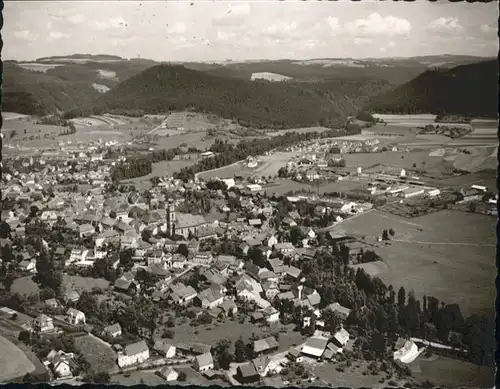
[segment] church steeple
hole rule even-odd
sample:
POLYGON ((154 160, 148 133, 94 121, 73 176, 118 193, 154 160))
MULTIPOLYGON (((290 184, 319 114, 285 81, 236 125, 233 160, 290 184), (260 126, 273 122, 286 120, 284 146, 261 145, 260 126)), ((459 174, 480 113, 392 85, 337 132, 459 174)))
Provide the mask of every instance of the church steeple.
POLYGON ((168 235, 172 236, 174 232, 175 226, 176 217, 175 216, 175 211, 173 203, 170 199, 167 205, 166 213, 167 221, 167 231, 168 235))

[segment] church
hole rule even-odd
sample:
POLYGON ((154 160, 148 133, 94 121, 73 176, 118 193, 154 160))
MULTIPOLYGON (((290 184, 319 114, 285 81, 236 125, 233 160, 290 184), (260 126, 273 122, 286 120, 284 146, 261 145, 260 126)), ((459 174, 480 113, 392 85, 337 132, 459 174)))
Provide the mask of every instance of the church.
POLYGON ((180 235, 187 239, 190 233, 193 234, 198 231, 198 229, 206 227, 208 224, 202 215, 198 215, 186 213, 176 213, 173 205, 169 203, 167 210, 167 231, 170 236, 176 235, 180 235))

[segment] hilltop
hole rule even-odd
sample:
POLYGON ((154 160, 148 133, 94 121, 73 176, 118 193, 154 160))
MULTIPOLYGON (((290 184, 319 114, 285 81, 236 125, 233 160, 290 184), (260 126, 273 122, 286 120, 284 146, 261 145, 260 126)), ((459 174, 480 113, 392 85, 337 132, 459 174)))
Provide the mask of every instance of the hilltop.
MULTIPOLYGON (((96 114, 103 112, 120 112, 129 111, 153 114, 169 111, 190 109, 195 111, 215 114, 225 118, 235 119, 240 125, 259 128, 286 128, 321 125, 336 126, 342 125, 347 115, 355 112, 364 96, 373 95, 387 87, 387 82, 368 79, 332 82, 318 90, 307 83, 307 88, 301 84, 243 80, 229 77, 215 76, 176 65, 160 65, 149 68, 125 81, 97 99, 91 110, 96 114)), ((70 111, 67 116, 88 115, 90 107, 70 111)))
POLYGON ((471 116, 481 116, 496 117, 498 109, 498 60, 490 60, 477 63, 459 66, 449 69, 440 69, 428 70, 411 81, 375 97, 365 106, 365 110, 381 113, 412 114, 424 113, 443 114, 455 114, 471 116))
POLYGON ((139 60, 110 62, 103 63, 95 62, 87 62, 83 64, 66 62, 52 58, 38 62, 4 62, 3 81, 3 110, 32 115, 42 115, 70 110, 82 105, 90 104, 97 99, 100 94, 99 90, 106 90, 115 86, 120 82, 138 73, 151 66, 151 62, 139 60))

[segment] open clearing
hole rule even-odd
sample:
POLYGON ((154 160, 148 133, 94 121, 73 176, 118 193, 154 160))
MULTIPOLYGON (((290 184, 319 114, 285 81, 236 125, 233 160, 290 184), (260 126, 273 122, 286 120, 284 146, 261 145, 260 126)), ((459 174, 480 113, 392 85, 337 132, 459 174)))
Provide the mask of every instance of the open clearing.
POLYGON ((177 325, 174 329, 175 334, 173 339, 177 342, 198 342, 210 345, 215 345, 221 339, 229 340, 233 343, 241 337, 246 344, 252 335, 261 335, 265 334, 270 337, 272 332, 279 332, 279 328, 286 327, 287 329, 286 333, 280 333, 279 340, 280 346, 279 351, 285 351, 294 345, 300 345, 306 338, 298 332, 293 331, 293 325, 286 326, 280 325, 275 328, 263 327, 258 326, 252 323, 246 322, 242 324, 235 320, 227 320, 223 322, 214 321, 211 325, 205 326, 192 327, 188 324, 177 325))
MULTIPOLYGON (((102 289, 106 289, 110 283, 107 280, 88 277, 72 276, 65 274, 63 276, 63 285, 66 290, 88 291, 90 292, 95 287, 102 289)), ((39 293, 40 290, 37 283, 32 280, 32 276, 25 276, 15 280, 11 287, 12 292, 24 295, 29 295, 35 293, 39 293)))
POLYGON ((494 376, 495 372, 493 367, 481 366, 466 362, 442 356, 434 356, 429 359, 421 357, 409 365, 412 372, 412 377, 419 382, 423 382, 427 380, 438 386, 442 386, 451 388, 462 387, 490 388, 494 386, 494 376))
POLYGON ((393 228, 396 233, 395 240, 388 245, 373 248, 383 259, 388 269, 378 266, 371 270, 387 284, 392 284, 396 290, 403 286, 408 293, 412 289, 419 299, 424 295, 430 295, 448 303, 458 303, 464 315, 475 313, 491 313, 494 307, 493 301, 495 297, 494 279, 495 269, 495 219, 490 216, 452 211, 439 211, 409 220, 377 211, 372 211, 344 221, 332 230, 340 231, 366 237, 366 241, 374 243, 376 236, 381 234, 383 229, 393 228))
POLYGON ((89 335, 75 338, 75 348, 88 362, 92 370, 96 372, 106 372, 117 367, 116 360, 117 356, 113 349, 89 335))
POLYGON ((0 336, 0 364, 1 368, 0 377, 0 382, 5 383, 9 381, 23 376, 28 373, 35 371, 35 366, 24 353, 22 350, 10 341, 2 336, 0 336))
POLYGON ((37 72, 39 72, 46 73, 48 70, 56 68, 60 66, 66 66, 62 64, 53 64, 33 63, 19 63, 18 66, 26 70, 37 72))
POLYGON ((164 161, 153 163, 152 168, 152 173, 147 175, 128 180, 124 180, 123 182, 133 184, 137 187, 139 187, 142 189, 149 189, 152 185, 150 179, 154 177, 171 176, 176 172, 180 171, 183 168, 194 164, 197 162, 194 160, 180 160, 176 161, 164 161))

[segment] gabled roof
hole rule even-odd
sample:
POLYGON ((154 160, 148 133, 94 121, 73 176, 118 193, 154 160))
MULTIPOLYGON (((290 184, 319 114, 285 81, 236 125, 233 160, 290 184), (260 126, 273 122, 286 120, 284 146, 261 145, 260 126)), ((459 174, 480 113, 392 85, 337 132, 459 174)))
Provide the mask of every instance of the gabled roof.
POLYGON ((253 363, 248 363, 241 365, 237 368, 241 377, 252 377, 258 375, 257 371, 253 363))
POLYGON ((258 340, 254 342, 254 351, 257 352, 261 352, 272 349, 278 347, 279 347, 279 345, 275 338, 271 336, 267 338, 258 340))
POLYGON ((196 356, 196 361, 197 359, 198 366, 202 367, 210 365, 214 363, 211 353, 206 352, 208 353, 206 353, 196 356))
POLYGON ((136 343, 130 344, 126 346, 125 347, 124 351, 125 355, 130 356, 136 355, 138 354, 149 350, 145 340, 143 340, 136 343))

